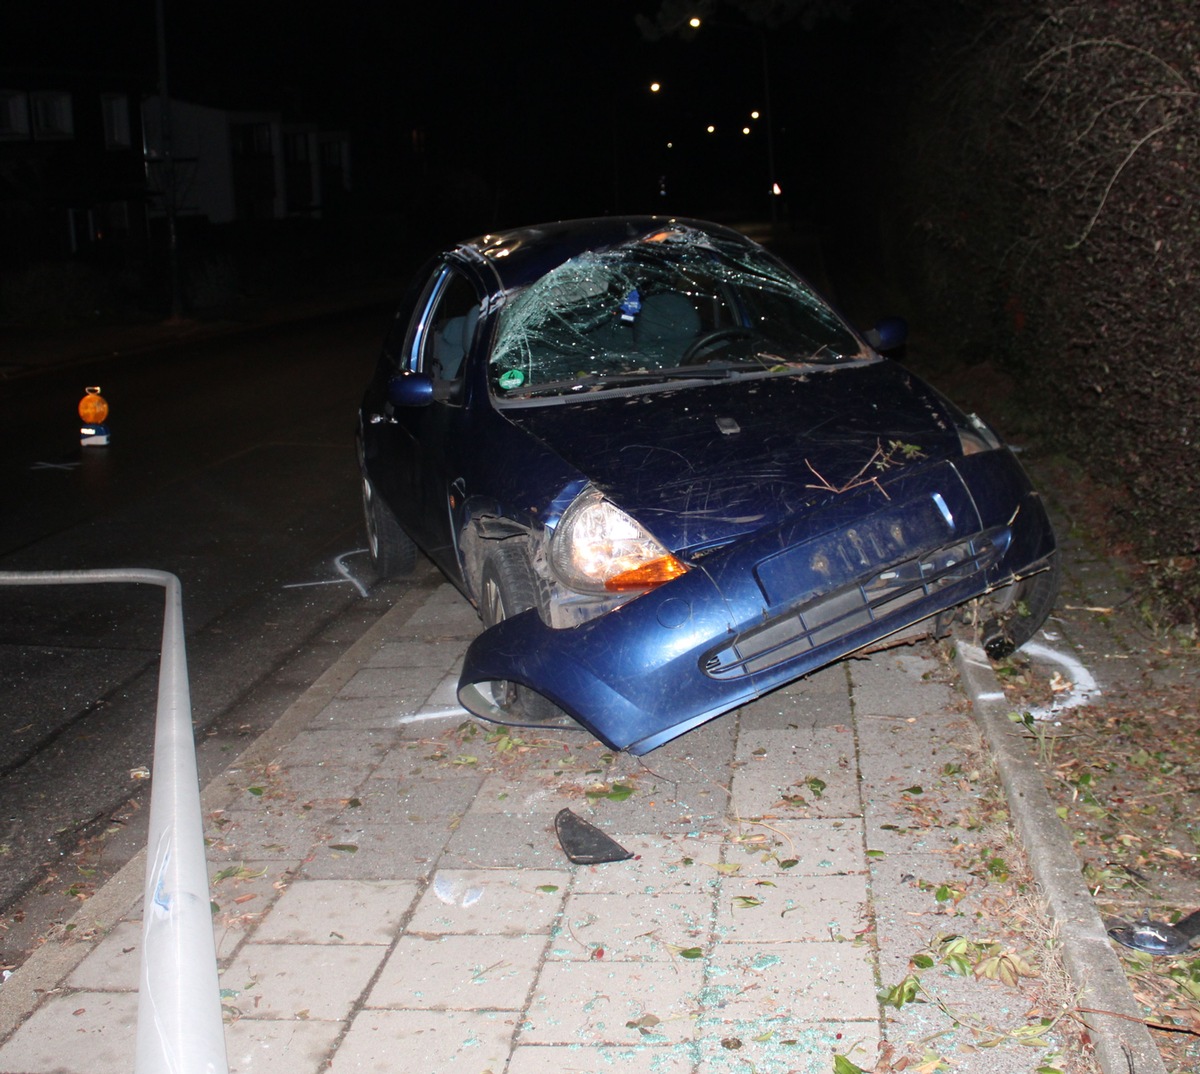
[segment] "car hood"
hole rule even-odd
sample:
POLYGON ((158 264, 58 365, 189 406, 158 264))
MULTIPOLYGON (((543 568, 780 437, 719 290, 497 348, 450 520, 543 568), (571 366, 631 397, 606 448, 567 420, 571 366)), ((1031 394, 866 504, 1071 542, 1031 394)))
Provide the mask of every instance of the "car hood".
POLYGON ((917 378, 889 360, 799 375, 748 378, 646 392, 607 392, 557 405, 505 408, 505 417, 585 476, 611 500, 640 521, 666 546, 679 551, 721 543, 781 521, 869 482, 885 489, 902 471, 962 454, 954 416, 947 404, 917 378))

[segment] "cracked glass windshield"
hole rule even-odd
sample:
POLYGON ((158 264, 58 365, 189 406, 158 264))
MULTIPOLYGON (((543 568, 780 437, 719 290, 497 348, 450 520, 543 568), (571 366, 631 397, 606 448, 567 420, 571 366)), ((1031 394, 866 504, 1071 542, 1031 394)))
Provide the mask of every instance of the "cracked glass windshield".
POLYGON ((503 309, 489 370, 493 390, 501 400, 580 394, 635 384, 792 372, 815 365, 835 365, 869 357, 858 341, 823 301, 762 251, 673 227, 649 237, 601 251, 591 251, 564 263, 509 299, 503 309))

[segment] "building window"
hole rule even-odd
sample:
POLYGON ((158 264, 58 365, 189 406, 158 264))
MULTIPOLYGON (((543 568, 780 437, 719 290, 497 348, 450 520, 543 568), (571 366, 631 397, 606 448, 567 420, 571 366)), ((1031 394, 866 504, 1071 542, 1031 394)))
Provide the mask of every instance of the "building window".
POLYGON ((30 106, 34 139, 65 139, 72 138, 74 133, 71 97, 69 93, 58 91, 38 91, 30 94, 30 106))
POLYGON ((309 135, 305 132, 289 132, 284 135, 285 161, 290 164, 300 164, 309 162, 309 135))
POLYGON ((102 104, 105 139, 107 148, 129 148, 131 144, 130 118, 128 96, 124 94, 109 93, 102 95, 102 104))
POLYGON ((231 131, 235 155, 243 157, 268 157, 272 155, 270 126, 266 123, 237 123, 232 125, 231 131))
POLYGON ((13 140, 29 138, 29 120, 28 97, 26 93, 20 91, 0 90, 0 140, 13 140))

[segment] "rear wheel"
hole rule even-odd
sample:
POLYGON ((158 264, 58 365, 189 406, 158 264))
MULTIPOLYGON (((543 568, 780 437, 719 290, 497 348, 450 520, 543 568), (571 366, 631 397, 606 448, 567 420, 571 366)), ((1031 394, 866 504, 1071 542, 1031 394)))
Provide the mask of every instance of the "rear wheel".
POLYGON ((417 550, 415 544, 399 525, 390 509, 379 498, 369 478, 364 473, 361 480, 364 516, 371 559, 378 574, 385 578, 410 574, 415 567, 417 550))
POLYGON ((1041 628, 1053 607, 1060 587, 1060 564, 1056 553, 1045 570, 1018 580, 980 599, 978 617, 982 647, 992 660, 1003 659, 1030 640, 1041 628))
MULTIPOLYGON (((537 586, 535 578, 522 549, 516 545, 500 544, 487 558, 481 576, 479 595, 481 617, 486 628, 491 626, 535 607, 537 602, 537 586)), ((522 685, 506 681, 495 681, 492 685, 493 699, 514 721, 541 724, 561 721, 565 716, 548 698, 522 685)))

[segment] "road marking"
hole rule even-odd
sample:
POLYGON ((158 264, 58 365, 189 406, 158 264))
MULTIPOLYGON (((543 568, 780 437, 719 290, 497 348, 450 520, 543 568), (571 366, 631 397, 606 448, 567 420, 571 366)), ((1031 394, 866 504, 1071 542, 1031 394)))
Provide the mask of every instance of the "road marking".
POLYGON ((69 471, 75 469, 80 465, 79 461, 63 463, 55 463, 43 461, 34 462, 30 467, 31 470, 44 470, 48 469, 69 471))
POLYGON ((367 553, 368 549, 362 548, 338 555, 334 560, 334 568, 341 577, 334 579, 328 579, 303 583, 296 583, 284 585, 284 589, 312 587, 326 585, 351 584, 355 586, 359 593, 364 598, 368 596, 368 591, 364 585, 352 575, 344 560, 351 556, 367 553))
POLYGON ((1020 651, 1030 656, 1059 665, 1066 670, 1070 678, 1070 689, 1064 697, 1057 699, 1048 706, 1039 706, 1029 713, 1037 720, 1052 720, 1065 711, 1086 704, 1091 697, 1100 695, 1101 691, 1092 674, 1073 653, 1064 652, 1038 641, 1031 641, 1024 644, 1020 651))

